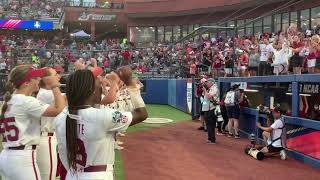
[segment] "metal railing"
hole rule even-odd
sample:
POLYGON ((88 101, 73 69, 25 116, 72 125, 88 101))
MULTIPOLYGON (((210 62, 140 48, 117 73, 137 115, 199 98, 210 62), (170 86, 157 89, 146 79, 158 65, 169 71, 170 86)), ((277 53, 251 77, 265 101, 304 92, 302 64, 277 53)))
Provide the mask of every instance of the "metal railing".
POLYGON ((65 2, 65 6, 74 7, 80 7, 97 8, 114 9, 124 9, 124 3, 117 3, 107 2, 103 3, 89 2, 71 1, 73 0, 69 1, 67 1, 65 2))

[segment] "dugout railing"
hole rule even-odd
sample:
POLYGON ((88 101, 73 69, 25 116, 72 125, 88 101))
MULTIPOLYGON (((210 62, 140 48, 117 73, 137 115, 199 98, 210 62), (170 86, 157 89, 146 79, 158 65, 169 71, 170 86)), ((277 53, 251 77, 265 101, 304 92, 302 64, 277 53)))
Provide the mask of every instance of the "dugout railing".
MULTIPOLYGON (((319 148, 320 140, 320 121, 300 117, 300 94, 302 96, 300 84, 305 83, 320 83, 320 74, 314 75, 298 75, 253 77, 243 77, 223 78, 219 78, 218 82, 221 94, 223 94, 229 88, 231 83, 264 83, 262 84, 272 83, 276 84, 283 83, 290 83, 292 88, 291 105, 291 116, 283 116, 286 126, 286 149, 289 155, 293 158, 316 167, 320 169, 320 146, 319 148)), ((253 133, 260 138, 256 141, 262 143, 261 135, 263 131, 256 129, 256 122, 262 122, 263 125, 266 125, 266 114, 260 114, 258 110, 254 108, 244 108, 241 110, 240 121, 240 127, 242 134, 243 134, 248 136, 253 133)), ((265 91, 270 91, 266 85, 265 91)), ((282 96, 287 96, 284 92, 282 96)))

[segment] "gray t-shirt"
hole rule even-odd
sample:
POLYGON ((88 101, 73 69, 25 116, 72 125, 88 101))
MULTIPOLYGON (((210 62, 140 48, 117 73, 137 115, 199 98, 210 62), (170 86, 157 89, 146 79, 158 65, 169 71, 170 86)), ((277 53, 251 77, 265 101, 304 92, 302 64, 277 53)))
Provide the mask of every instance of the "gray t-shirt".
POLYGON ((258 67, 259 65, 260 60, 260 56, 257 52, 256 54, 250 54, 249 59, 249 67, 258 67))

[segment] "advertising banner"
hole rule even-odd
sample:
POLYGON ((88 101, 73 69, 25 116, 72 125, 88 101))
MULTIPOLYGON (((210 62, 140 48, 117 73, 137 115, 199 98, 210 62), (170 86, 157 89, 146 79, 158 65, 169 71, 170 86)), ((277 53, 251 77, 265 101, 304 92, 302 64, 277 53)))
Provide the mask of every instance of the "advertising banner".
POLYGON ((320 131, 318 130, 313 129, 309 128, 305 128, 300 126, 291 125, 287 125, 287 144, 286 142, 287 148, 288 148, 304 154, 320 160, 320 131))
POLYGON ((54 26, 53 23, 54 22, 47 21, 43 21, 25 20, 20 20, 7 19, 3 20, 0 20, 0 28, 15 29, 20 29, 37 30, 52 30, 54 26))
POLYGON ((113 21, 115 20, 117 16, 114 14, 94 14, 83 12, 82 12, 79 17, 78 20, 81 21, 87 21, 91 20, 98 21, 113 21))
POLYGON ((187 82, 187 99, 188 113, 191 113, 192 109, 192 79, 188 79, 187 82))

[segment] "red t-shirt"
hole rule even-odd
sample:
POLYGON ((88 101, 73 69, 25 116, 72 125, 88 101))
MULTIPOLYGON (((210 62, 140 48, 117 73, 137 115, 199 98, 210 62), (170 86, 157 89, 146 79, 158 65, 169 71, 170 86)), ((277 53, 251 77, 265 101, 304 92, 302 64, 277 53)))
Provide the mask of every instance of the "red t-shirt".
POLYGON ((108 59, 106 59, 103 64, 105 68, 106 67, 109 67, 110 65, 110 63, 108 59))
POLYGON ((124 51, 122 55, 126 61, 127 60, 128 60, 130 56, 130 55, 129 51, 124 51))
POLYGON ((191 75, 195 75, 196 73, 196 64, 191 64, 190 69, 190 73, 191 75))
MULTIPOLYGON (((295 49, 299 48, 304 47, 304 43, 302 42, 298 42, 297 44, 295 41, 291 47, 294 49, 295 49)), ((294 53, 297 55, 299 55, 299 52, 296 52, 298 53, 294 53)))

